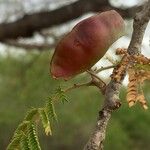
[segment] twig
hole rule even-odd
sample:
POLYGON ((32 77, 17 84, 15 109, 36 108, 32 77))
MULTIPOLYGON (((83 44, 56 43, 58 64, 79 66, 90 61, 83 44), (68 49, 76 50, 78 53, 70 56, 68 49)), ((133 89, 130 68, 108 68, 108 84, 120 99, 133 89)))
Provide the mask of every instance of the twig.
POLYGON ((85 71, 90 74, 93 80, 93 78, 95 78, 100 82, 102 83, 100 84, 106 85, 106 83, 99 78, 101 77, 98 77, 96 73, 90 70, 85 71))
MULTIPOLYGON (((103 148, 103 143, 105 139, 105 136, 106 128, 110 118, 111 118, 111 115, 115 108, 118 108, 119 106, 118 99, 119 101, 119 91, 121 86, 121 82, 123 79, 122 77, 120 81, 114 80, 114 78, 113 77, 108 85, 107 85, 105 93, 105 102, 103 108, 100 112, 96 125, 96 126, 92 134, 84 148, 84 150, 102 150, 103 148)), ((131 55, 140 53, 140 50, 143 37, 146 27, 150 18, 150 0, 148 2, 144 4, 142 11, 136 14, 136 16, 134 20, 134 26, 133 24, 134 30, 132 35, 132 39, 128 48, 128 53, 131 55)), ((119 65, 117 65, 117 66, 114 70, 113 73, 114 73, 118 72, 115 70, 119 68, 119 65)), ((124 70, 124 76, 125 76, 128 65, 124 70)), ((122 62, 124 59, 123 57, 123 59, 122 62)))
POLYGON ((99 80, 102 80, 91 70, 87 70, 86 72, 92 76, 99 80))
POLYGON ((109 69, 114 67, 116 66, 110 66, 106 67, 102 67, 94 72, 91 70, 87 70, 86 72, 90 74, 92 78, 92 80, 88 82, 80 84, 75 84, 72 86, 64 90, 62 90, 66 93, 70 91, 81 87, 90 86, 95 86, 99 88, 103 91, 104 91, 104 87, 106 86, 105 82, 102 81, 96 74, 101 71, 109 69))
MULTIPOLYGON (((88 72, 90 74, 92 78, 91 81, 85 83, 79 84, 75 84, 72 86, 64 90, 62 90, 66 93, 71 91, 75 89, 87 86, 97 86, 102 90, 103 90, 102 87, 103 89, 106 84, 96 75, 97 74, 91 71, 92 70, 87 70, 87 74, 88 72), (97 84, 98 82, 98 86, 97 84)), ((107 69, 112 68, 112 66, 107 66, 109 67, 101 68, 101 70, 106 70, 107 68, 109 68, 107 69)))
POLYGON ((112 66, 102 67, 100 68, 95 71, 95 73, 98 73, 102 71, 114 68, 116 65, 110 65, 112 66))
POLYGON ((92 86, 92 81, 89 82, 80 84, 75 84, 72 86, 64 90, 65 94, 66 93, 74 89, 76 89, 82 87, 88 86, 92 86))
POLYGON ((101 78, 97 76, 97 75, 94 71, 90 70, 87 70, 87 74, 88 72, 91 76, 92 80, 92 84, 99 88, 101 91, 103 95, 105 92, 106 87, 106 83, 102 80, 101 79, 101 78))

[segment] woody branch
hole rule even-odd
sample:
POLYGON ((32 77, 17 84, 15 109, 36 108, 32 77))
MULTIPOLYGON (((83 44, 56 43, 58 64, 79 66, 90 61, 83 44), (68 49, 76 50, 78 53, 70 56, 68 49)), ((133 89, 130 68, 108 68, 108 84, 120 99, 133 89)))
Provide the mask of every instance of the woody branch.
MULTIPOLYGON (((121 68, 119 67, 122 67, 124 62, 126 61, 126 58, 124 56, 119 64, 117 65, 113 71, 113 76, 109 84, 106 86, 105 95, 104 93, 105 98, 104 105, 102 109, 99 113, 98 120, 97 120, 95 128, 87 143, 84 148, 84 150, 102 150, 103 148, 103 143, 105 139, 106 128, 109 121, 111 117, 112 113, 115 109, 119 108, 120 104, 119 99, 119 92, 121 85, 122 79, 123 81, 125 74, 126 76, 126 72, 128 65, 122 68, 122 73, 121 76, 120 80, 116 80, 116 78, 113 78, 118 72, 117 70, 121 68)), ((132 38, 127 51, 129 54, 130 55, 137 55, 140 53, 141 45, 143 38, 144 33, 148 23, 150 19, 150 0, 148 0, 143 6, 142 10, 141 11, 136 13, 134 20, 133 27, 133 31, 132 38)), ((128 63, 131 63, 132 59, 131 61, 128 63)))

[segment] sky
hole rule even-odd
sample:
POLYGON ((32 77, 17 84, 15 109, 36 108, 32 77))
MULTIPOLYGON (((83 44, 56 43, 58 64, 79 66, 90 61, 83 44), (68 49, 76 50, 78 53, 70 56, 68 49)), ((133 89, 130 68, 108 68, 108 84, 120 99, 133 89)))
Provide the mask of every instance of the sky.
MULTIPOLYGON (((72 2, 76 0, 43 0, 32 0, 1 0, 0 3, 0 22, 4 22, 2 21, 9 22, 14 21, 20 17, 22 17, 24 13, 31 13, 39 11, 43 9, 46 10, 52 10, 72 2)), ((94 66, 98 67, 111 65, 111 64, 107 59, 106 61, 106 56, 109 57, 114 58, 112 59, 117 60, 117 57, 113 54, 116 52, 114 52, 116 48, 127 48, 129 44, 131 37, 132 32, 131 32, 133 20, 129 20, 125 23, 129 25, 125 28, 131 28, 131 29, 127 29, 127 36, 125 36, 121 38, 113 44, 104 57, 94 66)), ((94 14, 91 13, 87 13, 89 14, 84 15, 79 18, 74 20, 68 24, 66 24, 52 28, 52 29, 56 34, 65 33, 72 29, 73 26, 81 20, 90 16, 94 14)), ((149 23, 144 36, 142 46, 142 52, 145 56, 150 57, 150 23, 149 23)), ((143 2, 140 0, 126 0, 126 4, 123 0, 111 0, 111 4, 115 6, 116 7, 122 6, 123 7, 131 7, 140 2, 143 2)), ((0 44, 0 54, 5 55, 9 48, 10 53, 17 54, 15 55, 25 54, 25 52, 16 50, 16 48, 8 47, 3 44, 0 44)), ((27 39, 28 42, 33 41, 38 42, 38 43, 42 41, 42 39, 38 34, 33 37, 35 38, 27 39)), ((112 71, 112 69, 110 69, 110 70, 102 72, 99 75, 103 78, 109 77, 112 71)))

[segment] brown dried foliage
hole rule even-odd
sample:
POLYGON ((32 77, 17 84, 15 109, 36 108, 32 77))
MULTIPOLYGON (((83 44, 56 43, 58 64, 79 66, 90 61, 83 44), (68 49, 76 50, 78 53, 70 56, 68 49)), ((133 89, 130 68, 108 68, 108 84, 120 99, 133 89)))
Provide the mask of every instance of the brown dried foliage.
POLYGON ((119 48, 116 50, 116 54, 119 55, 123 55, 123 59, 122 60, 114 69, 113 73, 111 77, 112 79, 118 82, 121 82, 124 77, 124 76, 126 72, 127 67, 129 62, 130 57, 129 56, 127 53, 126 49, 123 49, 119 48))
POLYGON ((131 69, 128 70, 129 78, 129 82, 127 88, 127 101, 129 105, 129 107, 131 107, 136 103, 138 92, 138 84, 136 76, 136 74, 135 70, 131 69))
POLYGON ((123 56, 123 58, 120 64, 115 68, 113 73, 112 78, 118 82, 120 82, 125 74, 125 71, 123 70, 127 70, 129 77, 129 82, 127 88, 127 101, 129 105, 129 107, 132 107, 137 102, 139 102, 142 106, 144 109, 148 109, 147 103, 142 89, 142 84, 143 84, 145 80, 150 80, 150 59, 141 54, 137 55, 129 55, 126 50, 127 49, 122 49, 118 48, 116 51, 116 54, 119 55, 123 56), (131 60, 133 61, 130 61, 131 60))

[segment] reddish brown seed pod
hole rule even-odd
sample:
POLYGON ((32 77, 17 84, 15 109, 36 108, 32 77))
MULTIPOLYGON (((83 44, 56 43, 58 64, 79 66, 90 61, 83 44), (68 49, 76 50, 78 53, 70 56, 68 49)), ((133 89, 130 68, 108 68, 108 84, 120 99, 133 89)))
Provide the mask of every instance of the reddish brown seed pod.
POLYGON ((76 75, 85 71, 93 66, 99 59, 103 57, 103 56, 111 45, 119 38, 124 35, 124 22, 122 18, 116 11, 112 10, 110 11, 102 12, 83 20, 76 25, 58 44, 56 47, 54 54, 51 61, 50 67, 50 71, 53 77, 55 78, 59 78, 68 79, 76 75))

